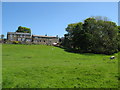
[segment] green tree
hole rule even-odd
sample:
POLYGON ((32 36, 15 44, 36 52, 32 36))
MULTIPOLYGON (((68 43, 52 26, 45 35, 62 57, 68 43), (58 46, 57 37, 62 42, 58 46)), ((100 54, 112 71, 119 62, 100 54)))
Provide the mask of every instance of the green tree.
POLYGON ((4 35, 2 35, 4 34, 0 35, 0 38, 3 39, 4 39, 4 35))
POLYGON ((120 52, 120 26, 118 26, 118 39, 117 37, 118 43, 118 49, 120 52))
POLYGON ((18 29, 17 31, 16 29, 16 32, 29 33, 31 33, 31 29, 29 28, 19 26, 18 29))
POLYGON ((87 41, 87 45, 86 49, 87 47, 87 52, 101 53, 110 54, 111 54, 117 51, 117 43, 116 45, 117 41, 117 28, 116 28, 117 26, 114 22, 101 20, 99 20, 101 19, 97 20, 94 18, 89 18, 85 20, 84 25, 85 34, 87 34, 87 35, 86 39, 87 37, 86 43, 87 41))
POLYGON ((75 24, 69 24, 67 28, 66 27, 66 32, 67 30, 68 34, 65 34, 65 39, 67 43, 66 44, 69 48, 73 48, 74 47, 74 43, 73 38, 74 38, 75 30, 77 23, 73 23, 75 24))
POLYGON ((88 52, 97 53, 112 54, 118 50, 117 43, 118 42, 117 39, 118 35, 117 34, 118 29, 116 23, 106 20, 108 19, 102 18, 98 18, 97 16, 97 19, 92 17, 90 18, 86 18, 88 19, 84 20, 84 23, 79 23, 69 24, 67 28, 66 27, 67 34, 65 34, 65 39, 66 43, 65 46, 69 47, 70 48, 74 48, 72 49, 78 50, 82 52, 88 52))
POLYGON ((118 33, 120 33, 120 26, 118 26, 118 33))

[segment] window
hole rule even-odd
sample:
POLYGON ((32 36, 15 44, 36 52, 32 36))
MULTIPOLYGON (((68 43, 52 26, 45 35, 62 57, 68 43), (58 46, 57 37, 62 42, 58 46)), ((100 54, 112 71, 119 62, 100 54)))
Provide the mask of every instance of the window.
POLYGON ((22 35, 19 36, 22 37, 22 35))
POLYGON ((36 42, 36 40, 32 41, 35 42, 36 42))
POLYGON ((39 37, 34 37, 37 39, 39 37))
POLYGON ((30 39, 26 39, 27 42, 30 42, 32 40, 30 39))
POLYGON ((18 38, 18 41, 21 41, 21 38, 18 38))
POLYGON ((45 40, 44 41, 45 43, 45 40))
POLYGON ((22 41, 25 41, 25 38, 22 38, 22 41))
POLYGON ((12 38, 12 34, 10 34, 10 40, 14 39, 12 38))
POLYGON ((34 41, 37 43, 37 40, 34 41))

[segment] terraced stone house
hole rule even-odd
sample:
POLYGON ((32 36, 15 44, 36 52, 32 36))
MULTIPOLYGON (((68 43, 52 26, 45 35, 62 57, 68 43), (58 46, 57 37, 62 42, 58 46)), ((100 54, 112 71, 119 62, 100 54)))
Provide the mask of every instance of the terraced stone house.
POLYGON ((54 43, 58 43, 59 41, 58 37, 56 36, 57 37, 53 36, 47 36, 35 35, 31 35, 31 33, 27 33, 13 32, 8 32, 7 35, 7 40, 10 41, 20 41, 22 43, 27 43, 27 42, 35 44, 39 44, 52 45, 54 43))
POLYGON ((7 35, 7 40, 10 41, 14 41, 27 42, 31 42, 32 38, 31 40, 31 33, 27 33, 13 32, 8 32, 7 35))
POLYGON ((32 42, 35 44, 41 44, 52 45, 54 43, 58 43, 58 40, 59 42, 57 35, 56 37, 54 36, 46 36, 36 35, 32 35, 32 42))

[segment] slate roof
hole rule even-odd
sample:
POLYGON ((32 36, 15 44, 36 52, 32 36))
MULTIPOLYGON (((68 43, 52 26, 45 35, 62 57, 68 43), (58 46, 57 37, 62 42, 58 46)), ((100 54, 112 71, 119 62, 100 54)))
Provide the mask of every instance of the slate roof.
POLYGON ((34 37, 43 37, 54 38, 58 38, 54 36, 49 36, 37 35, 31 35, 34 37))
POLYGON ((31 33, 27 33, 15 32, 9 32, 6 34, 12 34, 23 35, 31 35, 31 33))

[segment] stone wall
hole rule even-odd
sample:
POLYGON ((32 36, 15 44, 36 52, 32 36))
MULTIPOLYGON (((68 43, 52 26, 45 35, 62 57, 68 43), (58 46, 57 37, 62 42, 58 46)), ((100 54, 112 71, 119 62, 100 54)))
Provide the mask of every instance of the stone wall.
POLYGON ((34 37, 32 42, 35 44, 38 44, 51 45, 56 42, 58 42, 58 38, 51 38, 47 37, 49 38, 37 38, 37 39, 35 38, 34 37))
POLYGON ((7 36, 7 40, 12 41, 22 41, 20 42, 24 41, 23 42, 29 39, 29 40, 33 40, 31 39, 31 35, 22 35, 12 34, 8 34, 7 36))
POLYGON ((7 36, 7 40, 10 44, 11 43, 14 41, 18 41, 22 43, 20 44, 25 44, 29 43, 34 44, 39 44, 48 45, 52 45, 54 43, 58 43, 59 42, 58 37, 48 36, 44 36, 34 35, 30 36, 32 35, 29 33, 22 33, 12 32, 8 32, 7 36))

